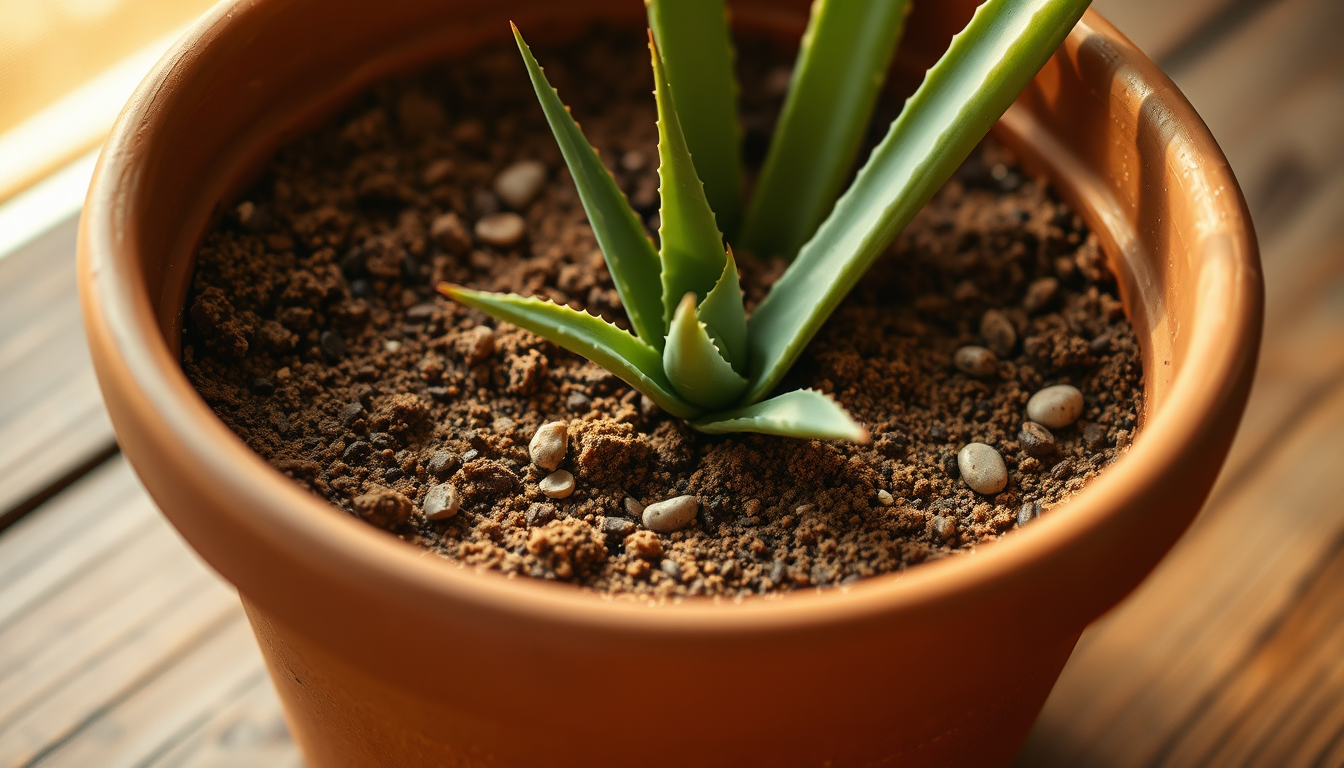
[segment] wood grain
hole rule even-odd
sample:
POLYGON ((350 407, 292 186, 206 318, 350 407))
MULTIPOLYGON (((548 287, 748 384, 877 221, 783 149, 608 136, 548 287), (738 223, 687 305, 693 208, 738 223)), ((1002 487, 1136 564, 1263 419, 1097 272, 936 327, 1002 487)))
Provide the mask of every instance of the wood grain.
POLYGON ((98 391, 83 330, 75 279, 75 219, 70 220, 0 260, 0 480, 0 529, 71 480, 110 454, 114 447, 113 433, 98 391))

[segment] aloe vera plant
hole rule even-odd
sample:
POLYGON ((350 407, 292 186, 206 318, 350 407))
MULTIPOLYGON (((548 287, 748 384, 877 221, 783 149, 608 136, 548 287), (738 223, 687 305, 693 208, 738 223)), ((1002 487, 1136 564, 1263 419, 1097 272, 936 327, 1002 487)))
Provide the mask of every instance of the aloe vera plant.
POLYGON ((729 65, 727 19, 722 0, 649 0, 649 39, 658 116, 660 195, 658 248, 645 234, 642 224, 549 82, 515 25, 513 32, 532 84, 571 173, 634 333, 583 312, 535 298, 441 285, 448 297, 531 331, 604 367, 668 411, 706 433, 753 432, 799 437, 867 441, 868 431, 829 395, 808 388, 770 396, 816 332, 866 270, 954 171, 1045 62, 1083 13, 1090 0, 987 0, 930 71, 851 183, 831 206, 855 154, 899 37, 906 8, 903 0, 816 0, 783 115, 742 232, 757 253, 796 257, 749 319, 745 313, 733 251, 721 233, 711 199, 735 225, 739 211, 739 158, 729 65), (694 158, 712 158, 712 184, 702 184, 694 158))

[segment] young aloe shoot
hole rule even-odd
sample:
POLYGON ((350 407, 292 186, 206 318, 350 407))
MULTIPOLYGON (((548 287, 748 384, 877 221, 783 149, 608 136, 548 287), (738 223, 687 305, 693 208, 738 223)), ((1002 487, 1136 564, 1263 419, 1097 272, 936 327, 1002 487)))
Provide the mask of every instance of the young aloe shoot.
MULTIPOLYGON (((517 29, 512 29, 535 91, 568 166, 634 333, 589 314, 535 298, 440 285, 446 296, 535 333, 608 369, 673 415, 708 433, 755 432, 796 437, 866 441, 869 432, 829 395, 805 388, 769 397, 815 333, 865 271, 949 177, 1055 50, 1088 5, 1088 0, 987 0, 933 67, 848 188, 801 245, 794 260, 748 320, 731 247, 726 244, 708 199, 737 202, 739 169, 717 170, 709 197, 691 154, 738 162, 736 122, 724 89, 690 81, 679 88, 668 74, 716 72, 730 79, 727 22, 721 0, 649 0, 650 46, 658 116, 660 196, 659 248, 646 237, 642 224, 549 82, 517 29), (690 39, 709 47, 709 68, 669 60, 695 54, 690 39), (698 126, 693 137, 681 122, 683 112, 698 126)), ((851 163, 900 33, 906 4, 891 0, 817 0, 781 122, 761 182, 743 233, 786 254, 802 238, 795 224, 826 209, 851 163), (833 114, 834 119, 817 119, 817 109, 833 114), (856 43, 851 33, 862 28, 864 39, 856 43), (798 192, 800 178, 811 186, 798 192)))

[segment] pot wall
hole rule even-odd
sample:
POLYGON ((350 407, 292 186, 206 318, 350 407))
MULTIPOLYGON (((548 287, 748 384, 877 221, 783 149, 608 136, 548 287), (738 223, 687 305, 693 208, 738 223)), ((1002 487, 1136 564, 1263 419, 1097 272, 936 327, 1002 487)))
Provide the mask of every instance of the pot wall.
MULTIPOLYGON (((298 741, 313 766, 436 765, 989 765, 1006 763, 1024 736, 1084 626, 1137 585, 1193 518, 1216 476, 1245 402, 1259 337, 1261 286, 1253 237, 1235 181, 1204 127, 1169 81, 1099 17, 1090 13, 998 127, 999 133, 1067 197, 1100 235, 1145 351, 1148 414, 1133 450, 1067 506, 977 553, 862 582, 848 589, 738 605, 699 602, 657 607, 609 603, 569 588, 458 570, 323 504, 264 463, 218 420, 183 377, 176 359, 178 324, 194 247, 217 211, 250 182, 272 153, 378 77, 504 37, 511 17, 538 39, 575 33, 573 20, 598 15, 641 23, 639 3, 597 0, 565 4, 563 22, 543 0, 498 3, 415 0, 238 0, 219 6, 165 59, 129 104, 101 158, 80 234, 81 283, 92 352, 122 448, 169 519, 208 562, 239 588, 298 741)), ((970 1, 918 5, 900 58, 907 72, 920 72, 972 12, 970 1)), ((733 4, 738 21, 796 36, 808 4, 751 0, 733 4)))

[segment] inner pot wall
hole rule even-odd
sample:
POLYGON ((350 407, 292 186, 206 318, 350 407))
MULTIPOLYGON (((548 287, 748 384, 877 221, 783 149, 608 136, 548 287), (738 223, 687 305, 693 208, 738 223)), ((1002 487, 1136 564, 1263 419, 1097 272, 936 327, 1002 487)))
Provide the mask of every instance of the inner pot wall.
MULTIPOLYGON (((611 603, 570 588, 459 570, 329 507, 260 460, 216 418, 182 375, 176 356, 178 322, 195 246, 223 206, 249 183, 273 153, 373 81, 505 36, 511 17, 536 40, 573 34, 595 16, 639 23, 644 9, 634 2, 591 0, 556 9, 550 2, 240 0, 217 7, 168 55, 133 98, 103 152, 80 233, 81 284, 94 360, 123 449, 166 515, 207 561, 239 587, 295 732, 312 765, 734 765, 993 764, 1006 762, 1024 735, 1083 627, 1137 584, 1196 514, 1221 463, 1245 401, 1259 338, 1261 287, 1254 242, 1235 180, 1198 117, 1160 72, 1096 14, 1089 14, 998 128, 1000 133, 1075 206, 1102 239, 1146 355, 1148 419, 1132 450, 1066 507, 977 552, 829 592, 735 605, 698 601, 658 607, 611 603), (965 657, 1003 660, 974 667, 951 661, 965 657)), ((975 6, 969 1, 919 5, 898 62, 910 73, 928 64, 975 6)), ((806 17, 807 3, 733 2, 737 21, 796 37, 806 17)))

